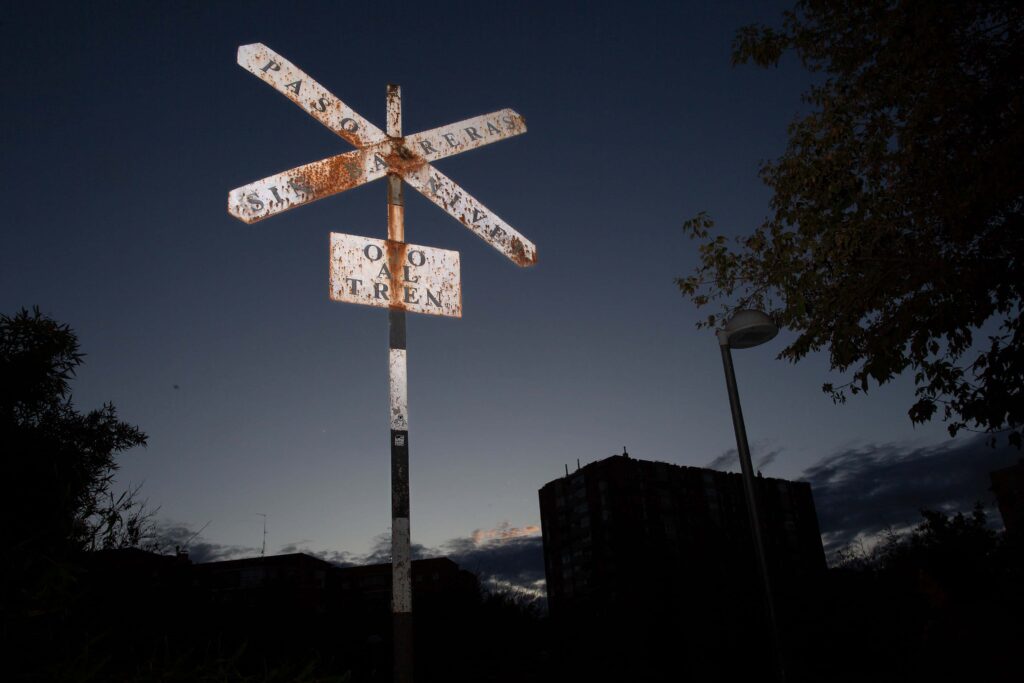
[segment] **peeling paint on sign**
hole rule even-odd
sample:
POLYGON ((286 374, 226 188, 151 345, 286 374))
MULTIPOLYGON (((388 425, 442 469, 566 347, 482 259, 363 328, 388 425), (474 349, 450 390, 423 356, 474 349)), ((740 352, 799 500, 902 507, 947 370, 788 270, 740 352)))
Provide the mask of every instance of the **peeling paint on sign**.
POLYGON ((328 128, 356 147, 363 147, 388 139, 383 131, 373 125, 297 67, 265 45, 257 43, 238 47, 237 63, 287 97, 328 128))
POLYGON ((330 295, 332 300, 451 317, 461 317, 460 258, 458 252, 391 241, 331 232, 330 271, 330 295))
POLYGON ((391 174, 398 176, 518 265, 529 266, 537 262, 536 246, 457 184, 432 166, 431 162, 527 132, 525 119, 512 109, 504 109, 408 136, 402 137, 398 90, 389 91, 388 110, 388 135, 365 119, 298 68, 263 44, 252 44, 239 47, 237 62, 297 105, 358 149, 298 167, 248 184, 230 191, 228 199, 228 213, 245 222, 252 223, 270 216, 355 187, 391 174))
POLYGON ((405 174, 404 180, 425 197, 444 210, 486 242, 520 266, 534 265, 537 260, 536 246, 457 184, 434 167, 427 165, 415 172, 405 174))

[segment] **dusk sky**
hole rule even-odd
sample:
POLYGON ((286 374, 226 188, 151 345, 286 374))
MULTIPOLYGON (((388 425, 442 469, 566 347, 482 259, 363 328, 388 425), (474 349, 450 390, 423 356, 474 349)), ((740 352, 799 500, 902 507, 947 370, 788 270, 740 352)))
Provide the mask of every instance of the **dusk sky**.
MULTIPOLYGON (((8 6, 0 23, 5 60, 2 184, 6 191, 0 242, 0 312, 34 306, 75 329, 86 357, 72 391, 81 410, 112 401, 122 417, 149 434, 149 447, 121 454, 120 485, 138 484, 164 526, 200 530, 208 547, 258 553, 266 514, 268 554, 294 549, 365 557, 390 523, 386 312, 332 301, 328 297, 329 232, 386 237, 385 183, 381 180, 247 226, 226 213, 228 191, 266 176, 352 148, 236 62, 237 47, 261 41, 383 129, 386 83, 401 84, 407 135, 507 107, 526 117, 527 134, 436 162, 436 166, 538 246, 538 265, 521 269, 407 187, 406 240, 461 253, 463 318, 408 315, 412 541, 434 549, 472 546, 473 533, 540 525, 537 490, 569 468, 627 450, 635 458, 736 469, 724 454, 735 446, 717 341, 672 281, 694 268, 697 247, 681 231, 682 221, 706 209, 729 234, 750 230, 768 213, 769 193, 758 178, 759 164, 780 154, 811 77, 791 58, 775 70, 729 66, 734 30, 751 22, 775 23, 787 3, 749 2, 601 3, 28 3, 8 6)), ((733 356, 754 457, 768 476, 811 479, 823 524, 847 515, 862 491, 827 491, 829 466, 907 463, 929 457, 937 443, 949 458, 978 445, 970 434, 950 442, 942 422, 913 427, 906 415, 914 390, 908 378, 836 407, 820 388, 830 377, 824 355, 793 365, 775 358, 788 336, 733 356)), ((973 497, 989 501, 982 472, 1017 455, 985 452, 973 497)), ((922 505, 954 500, 940 485, 922 505)), ((917 469, 884 470, 913 481, 917 469)))

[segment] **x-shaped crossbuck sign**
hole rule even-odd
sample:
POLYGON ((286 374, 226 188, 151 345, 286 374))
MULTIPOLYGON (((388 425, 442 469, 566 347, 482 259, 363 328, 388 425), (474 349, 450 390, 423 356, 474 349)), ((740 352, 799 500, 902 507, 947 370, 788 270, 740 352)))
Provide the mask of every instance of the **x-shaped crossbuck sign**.
POLYGON ((228 213, 247 223, 252 223, 284 211, 350 189, 392 173, 400 175, 407 183, 520 266, 527 266, 536 263, 536 246, 433 166, 431 162, 526 132, 525 119, 513 110, 505 109, 405 137, 391 137, 368 121, 298 68, 264 45, 258 43, 239 47, 237 63, 270 85, 357 149, 298 167, 232 190, 228 199, 228 213))

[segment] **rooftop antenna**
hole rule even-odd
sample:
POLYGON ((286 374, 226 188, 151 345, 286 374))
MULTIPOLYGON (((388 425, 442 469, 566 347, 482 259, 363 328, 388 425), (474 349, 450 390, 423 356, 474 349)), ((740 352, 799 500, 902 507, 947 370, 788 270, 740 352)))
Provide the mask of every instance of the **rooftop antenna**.
POLYGON ((263 513, 254 513, 263 517, 263 537, 260 557, 263 558, 265 554, 266 540, 266 523, 267 515, 263 513))

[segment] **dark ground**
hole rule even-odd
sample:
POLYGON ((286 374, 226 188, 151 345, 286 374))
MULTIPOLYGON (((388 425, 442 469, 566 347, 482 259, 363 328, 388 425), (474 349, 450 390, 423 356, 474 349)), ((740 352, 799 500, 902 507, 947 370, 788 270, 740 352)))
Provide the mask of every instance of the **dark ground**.
MULTIPOLYGON (((208 594, 176 576, 188 566, 153 572, 90 572, 85 563, 71 568, 73 588, 47 610, 5 615, 3 637, 15 674, 9 681, 390 681, 390 620, 386 611, 349 604, 344 613, 317 613, 269 598, 247 608, 217 606, 208 594)), ((893 539, 872 552, 847 557, 843 567, 830 569, 818 581, 778 587, 787 681, 1018 680, 1023 605, 1021 544, 988 530, 978 518, 934 516, 926 520, 915 534, 893 539)), ((775 666, 756 583, 724 592, 711 583, 693 585, 686 604, 635 606, 615 613, 553 619, 522 595, 473 591, 417 599, 416 625, 416 681, 694 681, 770 680, 775 666)))

